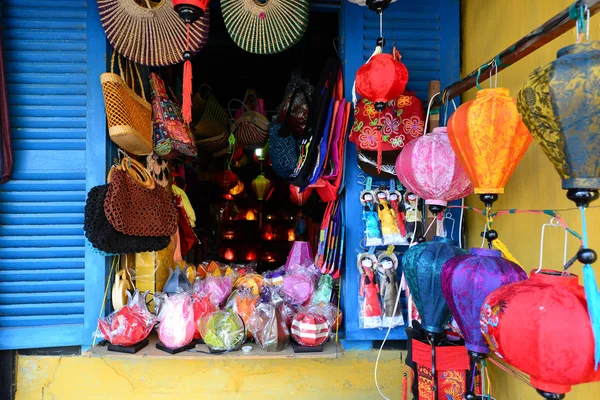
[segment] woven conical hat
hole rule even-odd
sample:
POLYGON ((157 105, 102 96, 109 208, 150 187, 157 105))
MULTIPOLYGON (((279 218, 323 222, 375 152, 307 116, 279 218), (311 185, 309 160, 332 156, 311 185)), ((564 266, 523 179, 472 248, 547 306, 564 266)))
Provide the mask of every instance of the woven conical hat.
MULTIPOLYGON (((109 42, 122 55, 139 64, 153 66, 162 66, 176 64, 183 61, 183 54, 186 50, 186 28, 185 24, 174 10, 172 0, 162 0, 158 2, 149 0, 97 0, 101 21, 109 42)), ((207 9, 203 17, 190 26, 190 46, 189 50, 193 53, 200 51, 208 39, 209 25, 209 14, 207 9)))
POLYGON ((264 4, 257 0, 221 0, 221 7, 227 31, 237 45, 248 52, 259 54, 272 54, 281 52, 295 45, 303 36, 308 24, 309 12, 309 0, 264 0, 264 4))

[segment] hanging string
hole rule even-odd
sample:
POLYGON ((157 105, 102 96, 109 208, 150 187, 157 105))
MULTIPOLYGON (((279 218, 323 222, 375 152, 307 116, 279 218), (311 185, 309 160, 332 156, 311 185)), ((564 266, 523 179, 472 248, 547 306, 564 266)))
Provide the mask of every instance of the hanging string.
MULTIPOLYGON (((600 295, 597 284, 595 275, 593 269, 590 264, 585 264, 583 268, 584 282, 584 288, 586 296, 589 317, 591 322, 595 340, 595 368, 597 371, 600 360, 600 295)), ((580 206, 582 222, 583 248, 588 249, 588 245, 587 222, 585 212, 585 207, 580 206)))
POLYGON ((529 386, 529 387, 534 388, 530 381, 529 377, 521 372, 516 370, 509 366, 490 356, 488 359, 491 362, 497 367, 503 371, 507 373, 517 379, 529 386))

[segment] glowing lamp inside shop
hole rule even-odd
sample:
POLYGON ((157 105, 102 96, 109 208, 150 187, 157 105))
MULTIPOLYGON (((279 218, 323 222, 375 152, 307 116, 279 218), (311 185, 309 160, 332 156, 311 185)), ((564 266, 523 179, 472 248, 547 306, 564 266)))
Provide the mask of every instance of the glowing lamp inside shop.
POLYGON ((289 229, 288 232, 288 241, 292 242, 296 240, 294 229, 289 229))
POLYGON ((235 259, 235 255, 234 251, 230 248, 227 248, 224 254, 224 256, 225 260, 230 261, 234 260, 235 259))
POLYGON ((247 210, 245 218, 248 221, 252 221, 256 220, 256 215, 254 211, 252 210, 247 210))

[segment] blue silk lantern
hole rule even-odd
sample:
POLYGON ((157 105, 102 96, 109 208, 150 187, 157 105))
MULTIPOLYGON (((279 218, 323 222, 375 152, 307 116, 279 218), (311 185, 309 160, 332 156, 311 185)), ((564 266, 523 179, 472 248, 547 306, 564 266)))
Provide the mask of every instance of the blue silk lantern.
POLYGON ((435 236, 433 241, 421 243, 409 249, 402 258, 403 267, 409 289, 421 318, 422 325, 432 346, 432 362, 433 388, 434 398, 438 399, 438 381, 436 367, 436 336, 443 333, 443 327, 450 318, 451 313, 442 292, 441 281, 441 271, 445 262, 454 257, 467 254, 467 251, 456 246, 457 242, 447 238, 435 236))
POLYGON ((481 332, 481 308, 486 297, 494 290, 509 283, 516 282, 526 279, 527 275, 520 266, 502 257, 502 253, 497 250, 478 248, 471 248, 470 254, 454 257, 444 263, 441 274, 442 291, 451 312, 465 340, 465 347, 476 357, 483 357, 488 353, 489 349, 481 332))
POLYGON ((459 248, 456 241, 447 238, 435 236, 433 241, 421 243, 409 249, 402 258, 402 263, 408 286, 418 311, 421 317, 423 329, 427 332, 438 334, 443 333, 443 327, 452 316, 442 292, 441 277, 441 270, 446 261, 456 256, 468 254, 466 250, 459 248))

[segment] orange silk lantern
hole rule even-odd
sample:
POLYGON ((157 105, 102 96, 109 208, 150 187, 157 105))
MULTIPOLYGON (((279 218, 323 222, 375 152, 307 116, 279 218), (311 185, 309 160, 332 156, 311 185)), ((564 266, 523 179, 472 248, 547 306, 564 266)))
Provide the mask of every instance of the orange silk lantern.
POLYGON ((290 194, 290 200, 297 205, 301 207, 303 206, 312 193, 313 188, 306 188, 300 193, 300 187, 292 185, 289 186, 290 194))
POLYGON ((271 181, 262 174, 261 174, 252 181, 252 187, 257 196, 258 200, 260 201, 264 200, 271 186, 271 181))
POLYGON ((528 148, 533 139, 518 113, 515 99, 509 96, 509 90, 505 88, 479 90, 475 100, 466 102, 457 109, 448 122, 448 135, 451 144, 460 162, 474 187, 474 193, 479 194, 482 201, 489 207, 497 198, 499 194, 504 194, 504 187, 528 148))

